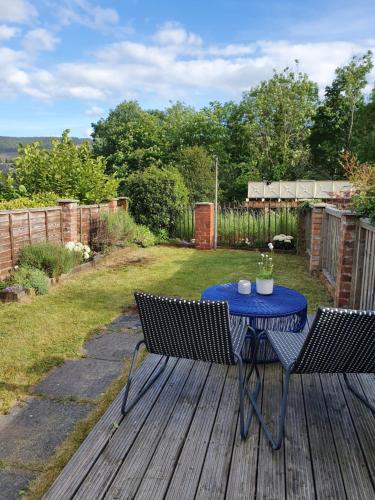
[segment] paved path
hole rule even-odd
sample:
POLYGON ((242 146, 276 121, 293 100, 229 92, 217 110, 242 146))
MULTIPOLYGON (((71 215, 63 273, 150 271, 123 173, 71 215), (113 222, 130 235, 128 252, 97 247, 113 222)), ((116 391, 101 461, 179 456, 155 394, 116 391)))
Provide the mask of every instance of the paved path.
POLYGON ((138 315, 121 315, 99 334, 87 341, 83 348, 84 358, 66 361, 50 372, 34 389, 33 394, 12 408, 11 412, 7 415, 0 416, 0 500, 11 500, 20 497, 30 481, 36 477, 56 449, 73 429, 78 421, 86 416, 95 405, 98 398, 105 392, 108 387, 122 372, 125 358, 131 356, 135 344, 142 337, 138 315))

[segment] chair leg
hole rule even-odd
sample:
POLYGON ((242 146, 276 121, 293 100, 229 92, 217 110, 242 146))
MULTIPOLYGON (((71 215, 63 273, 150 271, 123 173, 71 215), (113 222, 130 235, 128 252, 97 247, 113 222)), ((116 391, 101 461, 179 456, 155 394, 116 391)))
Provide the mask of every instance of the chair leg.
POLYGON ((356 389, 350 382, 348 378, 346 373, 344 373, 344 379, 347 386, 352 393, 368 408, 373 412, 375 413, 375 405, 373 405, 356 389))
MULTIPOLYGON (((256 402, 251 394, 249 394, 250 400, 254 408, 255 413, 270 445, 273 450, 277 450, 280 449, 283 440, 285 420, 289 385, 290 371, 286 370, 284 373, 283 389, 283 393, 281 401, 278 422, 278 429, 276 435, 272 434, 269 427, 266 423, 264 418, 260 411, 256 402)), ((257 353, 258 345, 256 345, 252 369, 254 369, 257 373, 258 378, 259 374, 257 368, 257 361, 256 357, 257 353)))
POLYGON ((239 376, 238 380, 239 382, 239 394, 240 402, 239 406, 240 414, 240 434, 242 439, 244 440, 247 438, 254 410, 251 400, 256 400, 258 396, 260 388, 260 379, 258 371, 256 367, 257 381, 255 389, 253 393, 248 389, 247 384, 247 378, 244 373, 243 361, 240 356, 236 356, 237 364, 238 364, 239 376), (246 395, 250 403, 248 411, 246 418, 245 415, 245 395, 246 395))
POLYGON ((170 357, 166 357, 161 367, 157 371, 147 382, 144 386, 138 393, 132 401, 130 405, 127 406, 127 401, 133 377, 133 371, 135 366, 135 362, 139 351, 140 346, 146 342, 143 340, 138 342, 134 350, 128 380, 125 391, 121 409, 122 414, 126 415, 140 399, 151 386, 163 372, 170 357))

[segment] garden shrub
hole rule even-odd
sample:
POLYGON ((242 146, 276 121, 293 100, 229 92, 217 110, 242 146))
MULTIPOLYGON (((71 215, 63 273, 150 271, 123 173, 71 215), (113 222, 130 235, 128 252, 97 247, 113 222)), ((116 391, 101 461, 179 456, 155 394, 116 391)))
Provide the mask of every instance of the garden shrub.
POLYGON ((50 277, 57 277, 64 273, 69 272, 73 267, 81 262, 81 254, 77 252, 72 252, 62 245, 48 242, 42 242, 25 246, 21 250, 19 259, 22 266, 34 267, 43 271, 50 277))
POLYGON ((39 269, 34 268, 27 266, 21 266, 12 273, 8 280, 10 285, 19 285, 27 289, 34 289, 37 294, 42 295, 47 293, 49 285, 48 277, 45 272, 39 269))
POLYGON ((118 244, 125 245, 129 245, 135 243, 145 247, 151 246, 156 243, 156 239, 153 233, 145 226, 136 224, 132 216, 124 210, 120 210, 115 213, 111 212, 101 214, 101 221, 98 236, 98 246, 102 249, 118 244))
POLYGON ((134 240, 134 242, 142 247, 146 248, 147 247, 153 246, 157 243, 157 238, 151 231, 147 226, 141 225, 136 225, 136 232, 134 240))
POLYGON ((0 210, 13 210, 27 208, 35 208, 53 206, 57 205, 57 200, 59 197, 56 193, 47 192, 43 193, 36 194, 30 197, 22 196, 10 200, 6 200, 0 201, 0 210))
POLYGON ((188 192, 180 173, 175 168, 162 169, 152 166, 141 172, 136 172, 129 176, 126 182, 126 188, 127 194, 131 199, 130 210, 136 222, 140 224, 145 225, 155 233, 162 229, 166 229, 170 235, 178 218, 181 214, 188 201, 188 192))
POLYGON ((365 217, 369 217, 372 222, 375 223, 375 164, 364 163, 360 163, 355 155, 345 152, 342 160, 342 164, 348 175, 350 180, 354 186, 356 192, 352 199, 354 208, 358 215, 365 217))

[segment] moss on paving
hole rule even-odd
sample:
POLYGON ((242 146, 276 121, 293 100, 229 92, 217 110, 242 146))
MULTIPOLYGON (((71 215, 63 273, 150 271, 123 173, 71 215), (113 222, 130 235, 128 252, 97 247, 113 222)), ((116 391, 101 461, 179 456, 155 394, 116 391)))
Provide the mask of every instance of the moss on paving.
MULTIPOLYGON (((25 396, 43 374, 66 359, 79 357, 82 344, 91 335, 113 320, 124 308, 133 304, 133 291, 139 289, 161 294, 198 298, 205 287, 220 282, 236 281, 241 278, 255 279, 258 257, 256 252, 234 250, 200 251, 167 247, 154 247, 146 249, 125 249, 114 252, 97 268, 78 275, 50 290, 49 295, 37 297, 24 304, 4 304, 0 306, 0 412, 6 412, 15 399, 25 396)), ((320 304, 328 304, 330 301, 322 285, 308 274, 304 258, 293 255, 282 254, 274 256, 276 282, 299 290, 308 297, 310 313, 320 304)))

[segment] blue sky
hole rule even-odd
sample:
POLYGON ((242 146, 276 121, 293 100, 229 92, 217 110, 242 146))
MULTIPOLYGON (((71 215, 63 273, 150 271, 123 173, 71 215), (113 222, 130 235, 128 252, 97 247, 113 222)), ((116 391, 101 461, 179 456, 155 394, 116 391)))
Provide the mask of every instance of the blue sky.
POLYGON ((171 101, 181 100, 198 108, 213 100, 239 99, 243 91, 271 75, 274 68, 281 69, 298 58, 300 70, 307 72, 322 88, 332 80, 335 67, 348 61, 352 55, 375 49, 375 2, 366 0, 350 1, 293 0, 288 1, 202 0, 179 1, 175 0, 0 0, 0 135, 58 135, 66 128, 70 128, 73 135, 86 136, 90 133, 90 123, 108 115, 108 111, 124 99, 136 99, 145 107, 164 107, 171 101))

